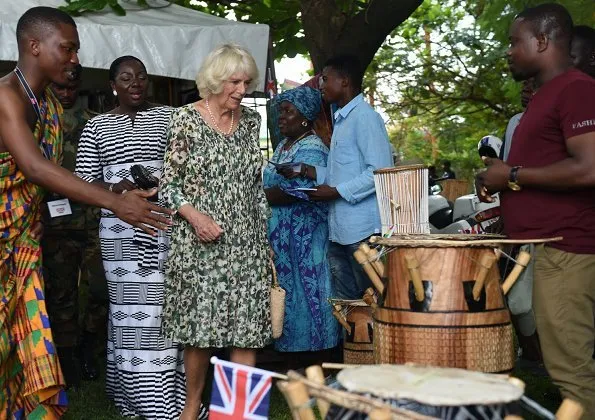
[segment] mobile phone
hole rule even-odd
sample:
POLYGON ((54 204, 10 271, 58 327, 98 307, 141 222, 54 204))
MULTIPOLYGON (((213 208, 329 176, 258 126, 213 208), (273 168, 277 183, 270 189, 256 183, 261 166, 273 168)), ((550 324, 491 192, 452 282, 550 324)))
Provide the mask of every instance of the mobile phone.
POLYGON ((294 188, 290 190, 299 191, 308 192, 317 191, 317 189, 316 188, 298 187, 299 188, 294 188))

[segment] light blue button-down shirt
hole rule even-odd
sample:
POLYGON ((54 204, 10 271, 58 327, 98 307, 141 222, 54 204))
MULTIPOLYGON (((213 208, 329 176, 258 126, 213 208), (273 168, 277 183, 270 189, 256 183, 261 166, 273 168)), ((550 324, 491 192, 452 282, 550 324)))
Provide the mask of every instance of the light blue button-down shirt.
POLYGON ((318 181, 337 188, 341 198, 331 202, 329 208, 329 240, 344 245, 355 243, 364 239, 375 233, 379 233, 381 228, 380 216, 376 199, 373 170, 393 166, 393 159, 386 129, 381 116, 368 104, 364 100, 361 93, 343 107, 337 110, 334 115, 335 120, 328 159, 327 168, 316 168, 318 181))

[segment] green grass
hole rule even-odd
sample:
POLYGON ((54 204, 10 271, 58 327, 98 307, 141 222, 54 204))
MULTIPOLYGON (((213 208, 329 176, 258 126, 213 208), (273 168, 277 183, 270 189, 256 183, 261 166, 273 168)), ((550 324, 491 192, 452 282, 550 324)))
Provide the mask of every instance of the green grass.
MULTIPOLYGON (((119 416, 118 411, 106 397, 104 387, 104 381, 101 379, 94 382, 84 382, 79 390, 75 392, 69 392, 70 405, 67 413, 63 418, 67 420, 108 420, 125 419, 125 417, 119 416)), ((526 395, 554 413, 560 404, 561 400, 557 390, 548 378, 535 376, 527 371, 517 370, 513 375, 524 381, 526 385, 526 395)), ((269 416, 272 420, 290 420, 291 416, 283 397, 277 388, 273 386, 269 416)), ((522 416, 527 420, 539 418, 527 413, 522 416)))
MULTIPOLYGON (((69 391, 68 394, 70 403, 69 408, 63 419, 68 420, 111 420, 130 419, 119 415, 118 411, 106 396, 104 380, 100 380, 91 382, 84 381, 81 387, 78 391, 74 392, 69 391)), ((288 408, 282 395, 274 385, 271 396, 271 401, 269 417, 276 420, 290 420, 291 416, 288 408)))

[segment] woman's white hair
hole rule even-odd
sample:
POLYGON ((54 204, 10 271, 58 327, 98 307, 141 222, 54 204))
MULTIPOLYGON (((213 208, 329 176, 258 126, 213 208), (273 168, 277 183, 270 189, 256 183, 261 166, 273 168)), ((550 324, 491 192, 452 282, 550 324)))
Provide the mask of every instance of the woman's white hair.
POLYGON ((235 44, 225 44, 210 52, 202 64, 196 78, 196 84, 201 97, 205 98, 211 94, 215 95, 219 93, 223 90, 223 83, 230 78, 233 74, 242 73, 247 75, 252 80, 248 89, 249 94, 255 89, 259 75, 255 60, 247 50, 235 44))

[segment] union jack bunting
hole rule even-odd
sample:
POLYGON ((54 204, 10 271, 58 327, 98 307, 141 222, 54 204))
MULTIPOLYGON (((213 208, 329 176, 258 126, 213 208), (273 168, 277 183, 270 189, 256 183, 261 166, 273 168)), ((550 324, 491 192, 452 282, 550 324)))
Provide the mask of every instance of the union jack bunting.
POLYGON ((240 420, 244 419, 253 420, 263 420, 268 418, 270 392, 272 383, 271 377, 273 373, 264 370, 253 368, 235 363, 216 360, 212 360, 214 367, 214 379, 211 398, 209 420, 240 420))

